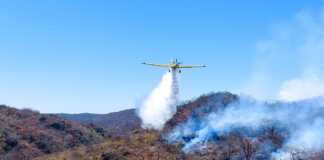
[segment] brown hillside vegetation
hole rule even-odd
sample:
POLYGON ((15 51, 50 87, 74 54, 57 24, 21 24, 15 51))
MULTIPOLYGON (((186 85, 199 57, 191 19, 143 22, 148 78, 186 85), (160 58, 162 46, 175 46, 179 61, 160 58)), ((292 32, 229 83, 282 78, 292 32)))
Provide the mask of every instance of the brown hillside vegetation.
MULTIPOLYGON (((84 146, 64 151, 60 153, 56 153, 37 158, 34 160, 270 160, 270 152, 261 150, 263 142, 272 139, 269 137, 264 137, 260 136, 257 141, 236 134, 232 134, 222 138, 216 142, 207 142, 202 149, 193 152, 185 153, 181 150, 182 145, 181 143, 175 144, 169 144, 162 139, 159 132, 150 130, 138 130, 133 132, 129 138, 123 138, 107 139, 104 143, 88 146, 84 146)), ((312 155, 308 155, 301 151, 292 151, 291 154, 292 160, 323 160, 323 153, 317 153, 312 155)), ((270 136, 269 134, 264 136, 270 136)))
POLYGON ((85 146, 54 154, 48 156, 44 156, 36 159, 37 160, 100 160, 168 160, 185 159, 184 154, 178 146, 174 145, 170 145, 165 142, 161 137, 160 133, 156 131, 148 130, 140 130, 133 131, 133 132, 129 138, 119 138, 109 139, 104 142, 100 144, 93 145, 86 147, 85 146))
POLYGON ((78 123, 63 119, 53 115, 40 114, 37 112, 26 109, 20 110, 5 106, 0 106, 0 160, 10 160, 31 159, 42 155, 61 151, 81 145, 92 144, 102 141, 104 132, 100 132, 100 129, 88 126, 83 126, 78 123))
MULTIPOLYGON (((210 143, 202 150, 185 154, 181 149, 182 144, 168 144, 162 139, 160 133, 155 131, 141 130, 132 132, 132 136, 126 139, 122 138, 110 139, 100 144, 92 145, 88 147, 84 146, 69 150, 60 153, 56 153, 37 158, 36 160, 199 160, 203 159, 208 160, 229 160, 233 159, 250 160, 255 159, 257 152, 257 148, 259 144, 243 137, 236 135, 231 135, 221 140, 217 143, 210 143)), ((259 159, 267 159, 265 154, 263 157, 259 157, 259 159)))

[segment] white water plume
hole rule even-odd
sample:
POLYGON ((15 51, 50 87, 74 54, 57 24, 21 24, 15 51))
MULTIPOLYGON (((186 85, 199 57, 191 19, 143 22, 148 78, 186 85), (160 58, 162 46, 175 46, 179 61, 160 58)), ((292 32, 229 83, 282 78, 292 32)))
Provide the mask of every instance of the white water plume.
POLYGON ((170 71, 172 72, 167 72, 162 78, 161 82, 159 84, 151 93, 141 106, 138 109, 138 114, 142 121, 142 127, 145 128, 151 128, 159 130, 163 128, 165 122, 171 118, 174 114, 176 111, 176 107, 178 100, 179 90, 177 76, 177 71, 175 70, 170 71))

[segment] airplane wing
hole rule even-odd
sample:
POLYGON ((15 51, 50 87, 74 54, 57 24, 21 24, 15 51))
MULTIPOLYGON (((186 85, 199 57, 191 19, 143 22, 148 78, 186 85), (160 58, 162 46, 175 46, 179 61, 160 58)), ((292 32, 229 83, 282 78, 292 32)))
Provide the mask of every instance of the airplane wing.
POLYGON ((180 66, 177 68, 199 68, 206 67, 206 65, 191 65, 187 66, 180 66))
POLYGON ((141 64, 143 64, 157 67, 163 67, 167 68, 172 67, 168 64, 159 64, 145 63, 145 62, 141 64))

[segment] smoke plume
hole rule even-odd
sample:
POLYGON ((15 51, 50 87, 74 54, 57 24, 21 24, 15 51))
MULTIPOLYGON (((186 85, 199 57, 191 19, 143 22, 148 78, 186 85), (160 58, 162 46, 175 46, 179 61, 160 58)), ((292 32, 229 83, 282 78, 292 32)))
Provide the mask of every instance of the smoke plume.
MULTIPOLYGON (((168 135, 168 140, 172 142, 177 141, 183 141, 185 143, 183 149, 186 153, 196 149, 202 148, 205 144, 216 136, 223 136, 233 132, 239 132, 245 136, 257 140, 258 132, 261 132, 265 128, 271 126, 282 129, 282 132, 288 134, 281 149, 272 153, 272 157, 276 159, 284 159, 293 150, 301 150, 307 152, 323 151, 324 147, 324 98, 319 98, 289 103, 283 102, 278 102, 268 103, 257 101, 251 98, 241 97, 239 101, 230 105, 219 111, 211 113, 206 117, 201 120, 190 119, 185 123, 178 126, 168 135), (184 137, 191 137, 191 139, 184 141, 183 140, 184 137)), ((271 146, 266 147, 271 148, 271 146)))
POLYGON ((324 84, 320 77, 316 75, 312 74, 314 75, 307 75, 300 78, 297 78, 284 82, 281 87, 279 93, 279 99, 285 101, 292 101, 303 100, 321 96, 324 95, 324 84))
POLYGON ((176 111, 176 106, 178 101, 179 91, 177 76, 177 74, 176 70, 172 70, 171 72, 167 72, 162 78, 161 82, 159 84, 151 93, 141 106, 141 107, 138 108, 138 114, 142 121, 142 127, 145 128, 151 128, 159 130, 163 128, 164 123, 172 117, 176 111))
POLYGON ((274 99, 278 99, 286 101, 295 101, 322 96, 324 95, 324 62, 324 8, 317 10, 304 9, 298 12, 291 18, 275 24, 271 29, 269 35, 262 40, 259 40, 256 44, 255 63, 250 77, 242 90, 243 93, 251 95, 256 98, 264 100, 274 99))

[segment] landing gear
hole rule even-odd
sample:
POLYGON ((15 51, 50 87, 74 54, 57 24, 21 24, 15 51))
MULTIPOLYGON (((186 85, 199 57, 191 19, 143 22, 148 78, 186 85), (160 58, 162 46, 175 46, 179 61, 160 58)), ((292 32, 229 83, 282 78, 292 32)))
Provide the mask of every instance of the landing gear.
POLYGON ((175 72, 181 73, 183 71, 176 69, 168 69, 168 72, 174 72, 177 73, 175 72))

